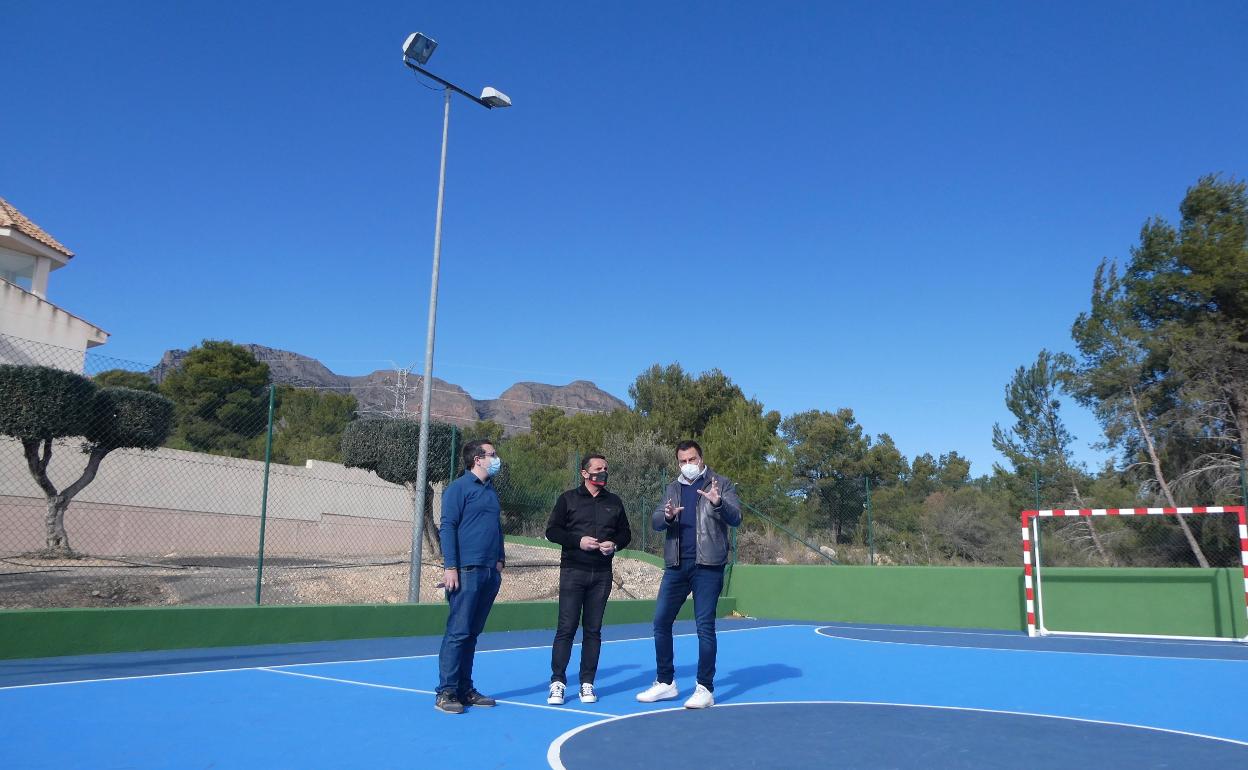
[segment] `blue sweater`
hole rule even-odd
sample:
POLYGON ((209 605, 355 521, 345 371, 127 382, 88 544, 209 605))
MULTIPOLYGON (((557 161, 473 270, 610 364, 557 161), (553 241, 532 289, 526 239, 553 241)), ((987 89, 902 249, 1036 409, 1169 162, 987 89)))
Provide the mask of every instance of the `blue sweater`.
POLYGON ((682 511, 679 516, 680 536, 680 555, 682 561, 696 561, 697 549, 696 527, 699 496, 697 491, 701 486, 704 478, 700 477, 692 484, 680 484, 682 511))
POLYGON ((443 495, 440 539, 445 567, 449 569, 464 566, 495 566, 495 562, 505 561, 499 498, 491 480, 481 481, 471 471, 467 471, 449 485, 443 495))

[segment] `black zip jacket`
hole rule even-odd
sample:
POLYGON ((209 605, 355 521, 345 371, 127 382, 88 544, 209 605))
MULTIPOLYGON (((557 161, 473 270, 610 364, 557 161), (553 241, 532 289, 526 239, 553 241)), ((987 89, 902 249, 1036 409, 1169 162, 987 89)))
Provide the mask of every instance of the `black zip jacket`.
POLYGON ((618 551, 626 548, 631 541, 631 529, 620 497, 602 488, 595 497, 582 485, 563 493, 557 500, 548 521, 546 539, 562 546, 561 566, 568 567, 593 568, 610 567, 612 558, 597 551, 586 551, 579 548, 582 536, 591 536, 601 541, 613 541, 618 551))

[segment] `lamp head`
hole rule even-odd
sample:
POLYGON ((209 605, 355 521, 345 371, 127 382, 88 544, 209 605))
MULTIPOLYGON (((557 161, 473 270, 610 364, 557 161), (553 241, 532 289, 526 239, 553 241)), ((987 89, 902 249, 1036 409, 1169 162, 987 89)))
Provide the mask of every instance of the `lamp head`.
POLYGON ((480 99, 487 107, 494 108, 510 107, 512 103, 510 98, 505 94, 492 87, 485 87, 481 94, 480 99))
POLYGON ((417 32, 408 36, 403 45, 403 54, 405 59, 411 59, 420 65, 425 65, 437 47, 437 42, 421 33, 417 32))

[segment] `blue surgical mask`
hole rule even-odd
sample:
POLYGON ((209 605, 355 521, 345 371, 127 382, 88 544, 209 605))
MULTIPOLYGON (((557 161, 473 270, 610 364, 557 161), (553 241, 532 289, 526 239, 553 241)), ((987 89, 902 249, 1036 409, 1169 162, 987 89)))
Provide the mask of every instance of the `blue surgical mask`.
POLYGON ((502 463, 500 458, 496 456, 490 458, 490 463, 487 470, 488 476, 492 477, 498 473, 501 468, 502 463))

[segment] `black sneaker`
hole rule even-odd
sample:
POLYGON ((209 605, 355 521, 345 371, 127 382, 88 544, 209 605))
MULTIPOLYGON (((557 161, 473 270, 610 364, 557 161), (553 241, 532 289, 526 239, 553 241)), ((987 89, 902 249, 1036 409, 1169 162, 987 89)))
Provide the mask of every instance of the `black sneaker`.
POLYGON ((449 691, 444 691, 437 694, 435 701, 435 708, 440 711, 452 714, 460 714, 464 713, 464 705, 456 698, 455 694, 449 691))
POLYGON ((491 707, 496 705, 496 699, 485 695, 481 693, 474 688, 462 699, 463 704, 467 706, 476 706, 491 707))

